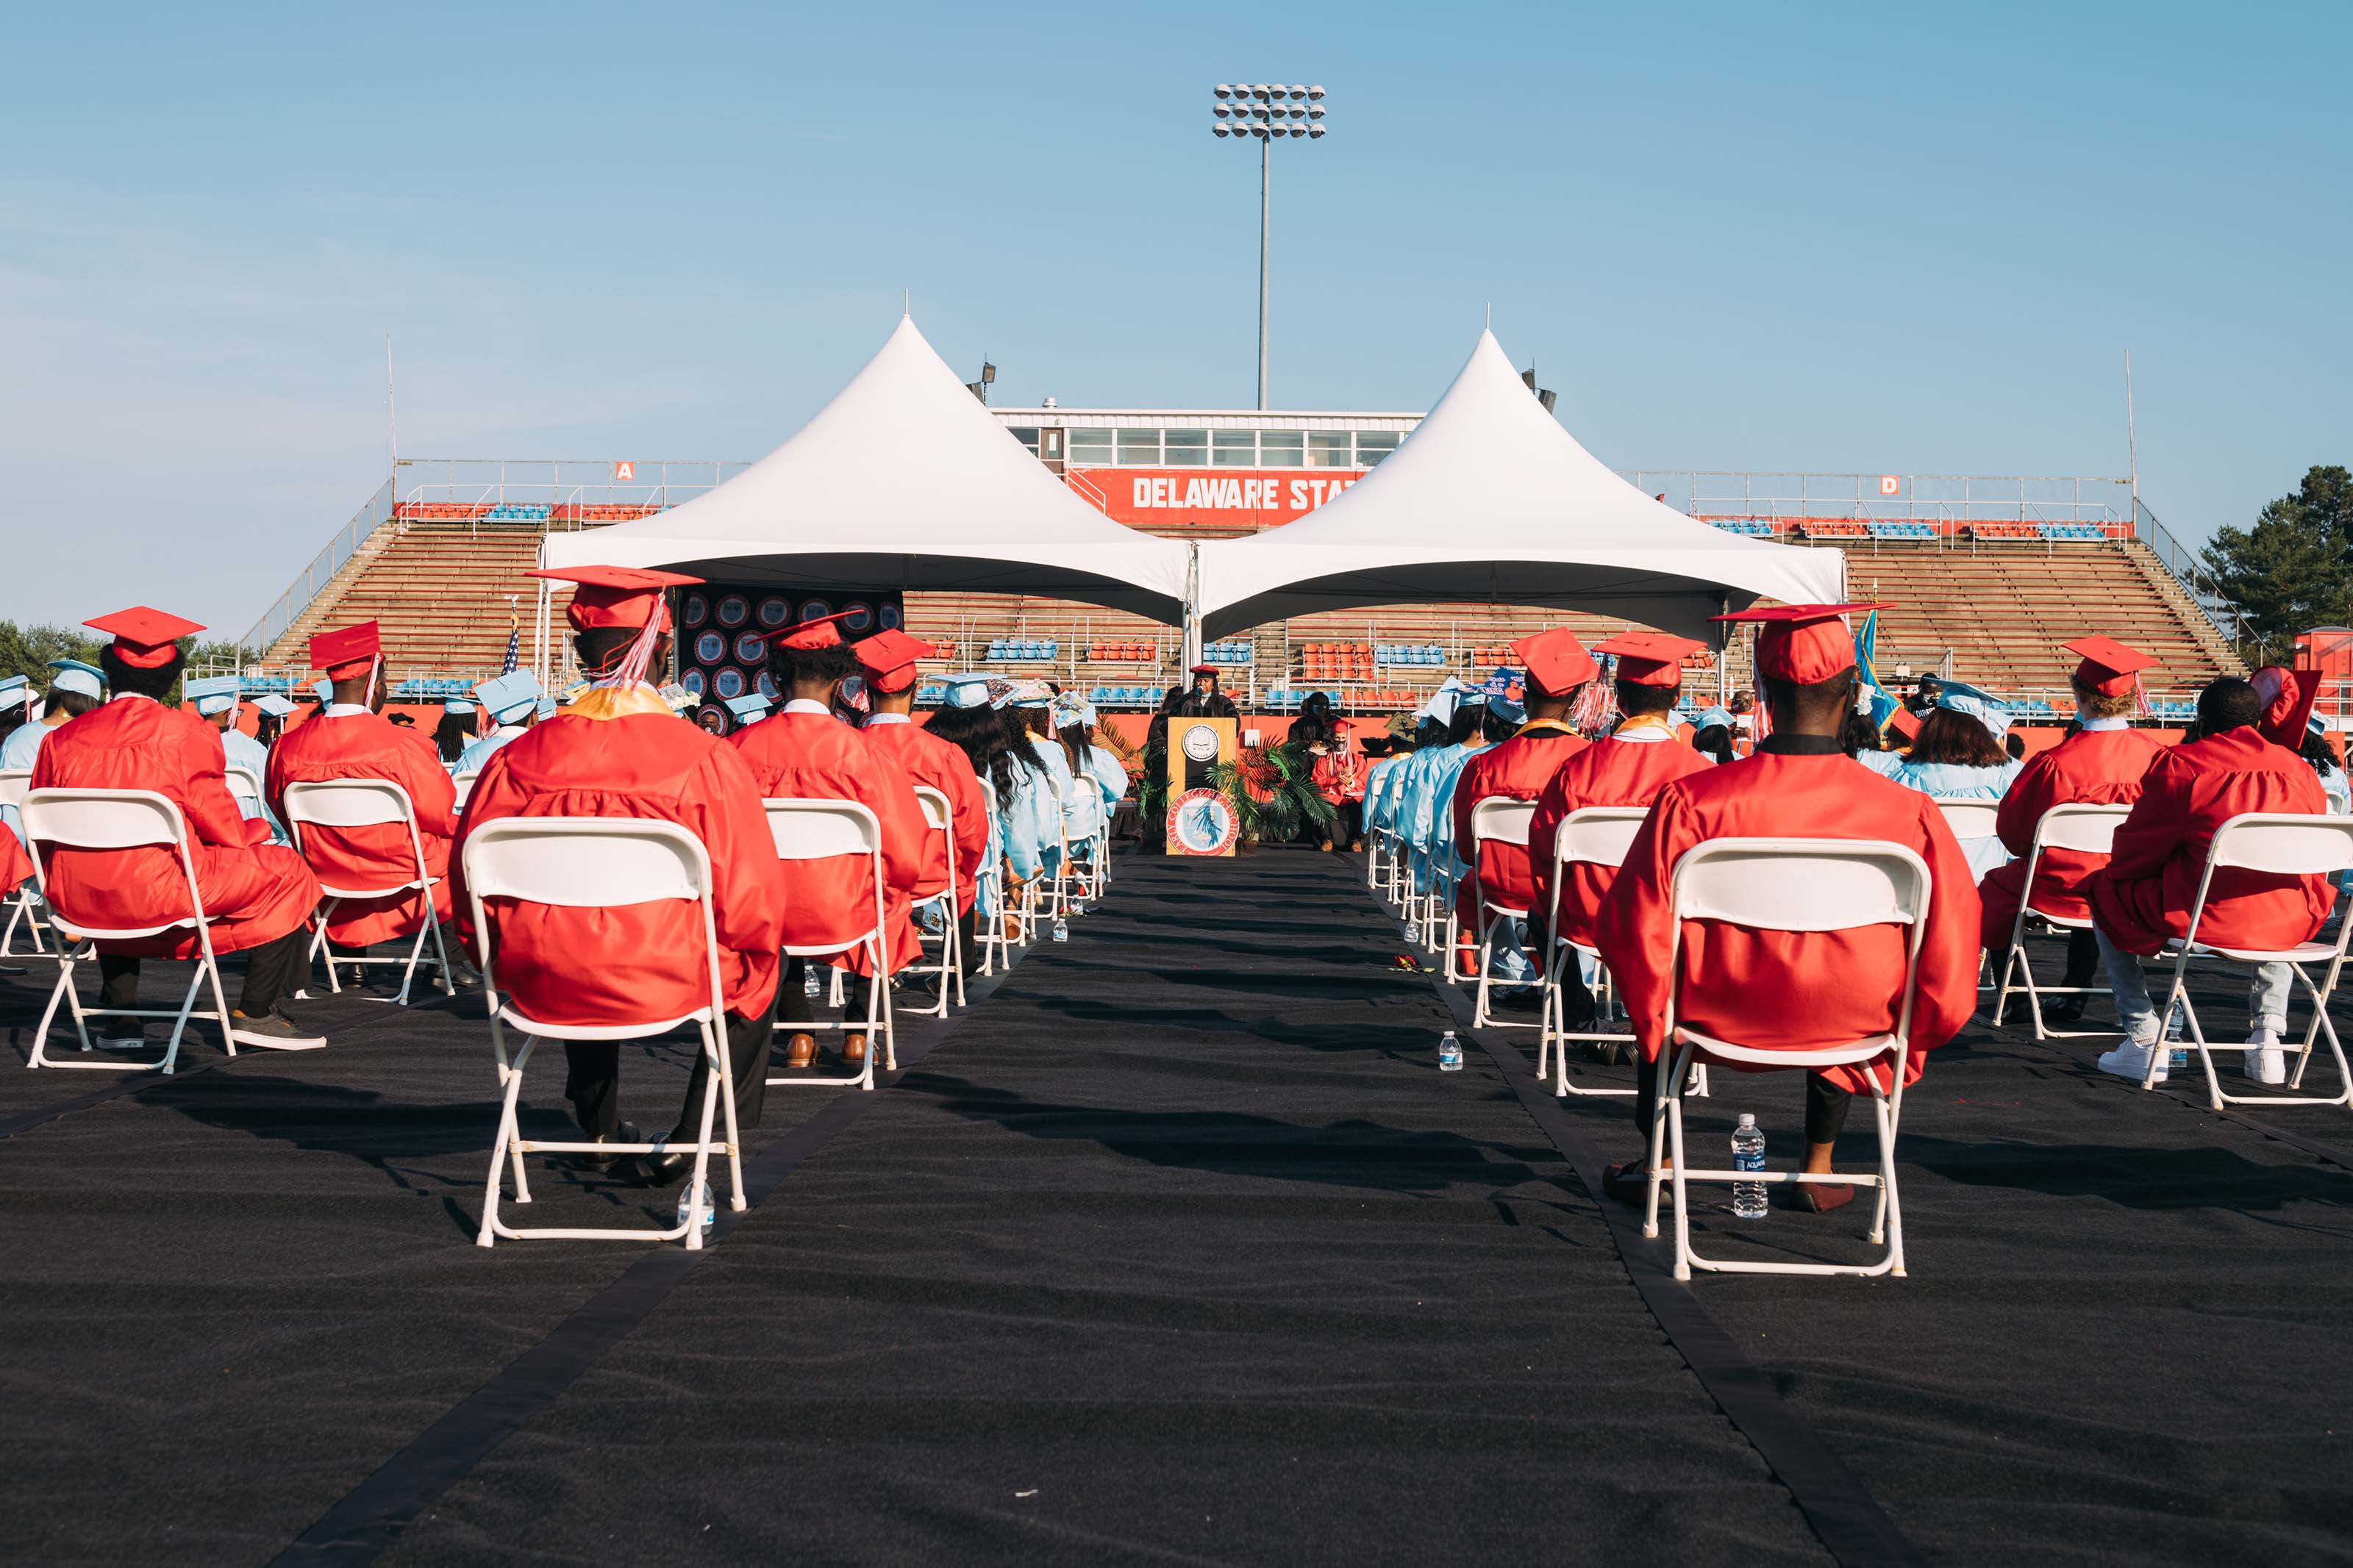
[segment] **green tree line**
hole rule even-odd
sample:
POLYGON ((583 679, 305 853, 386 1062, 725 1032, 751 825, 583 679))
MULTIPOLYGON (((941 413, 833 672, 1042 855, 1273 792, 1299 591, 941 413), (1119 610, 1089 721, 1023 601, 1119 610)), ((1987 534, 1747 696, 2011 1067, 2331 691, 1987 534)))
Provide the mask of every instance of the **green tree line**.
POLYGON ((2223 595, 2239 605, 2249 638, 2258 646, 2250 652, 2250 663, 2288 662, 2296 634, 2320 626, 2353 626, 2353 476, 2344 465, 2311 466, 2295 491, 2265 504, 2250 528, 2222 527, 2201 554, 2223 595))
MULTIPOLYGON (((24 626, 0 619, 0 679, 22 674, 38 689, 45 689, 51 672, 46 666, 52 659, 74 658, 95 666, 104 639, 80 628, 66 628, 51 625, 24 626)), ((209 662, 231 665, 237 656, 234 644, 225 641, 199 643, 194 638, 182 638, 179 645, 189 664, 200 666, 209 662)))

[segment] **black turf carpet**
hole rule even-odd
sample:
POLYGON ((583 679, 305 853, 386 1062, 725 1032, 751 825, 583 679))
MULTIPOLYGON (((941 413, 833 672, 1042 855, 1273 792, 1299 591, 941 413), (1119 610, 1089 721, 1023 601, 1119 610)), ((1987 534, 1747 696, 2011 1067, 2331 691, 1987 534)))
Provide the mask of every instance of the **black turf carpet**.
MULTIPOLYGON (((1123 858, 1111 899, 1044 947, 779 1184, 613 1346, 395 1536, 384 1563, 1827 1563, 1831 1557, 1775 1470, 1715 1401, 1634 1287, 1612 1230, 1501 1069, 1533 1036, 1506 1030, 1459 1076, 1433 1070, 1449 1001, 1388 962, 1401 945, 1348 858, 1270 852, 1226 865, 1123 858)), ((1950 1563, 2353 1561, 2353 1508, 2343 1461, 2350 1171, 2253 1130, 2089 1072, 2081 1054, 1980 1029, 1939 1055, 1906 1108, 1904 1157, 1911 1278, 1894 1281, 1700 1279, 1688 1300, 1763 1373, 1795 1432, 1842 1463, 1923 1560, 1950 1563)), ((408 1010, 350 1000, 326 1053, 244 1057, 0 1137, 0 1556, 28 1563, 267 1563, 648 1253, 594 1243, 471 1245, 496 1104, 478 1001, 408 1010)), ((111 1075, 23 1072, 39 972, 0 991, 15 1058, 0 1059, 0 1124, 112 1085, 111 1075)), ((1699 1149, 1753 1109, 1786 1160, 1799 1123, 1795 1075, 1726 1080, 1692 1116, 1699 1149)), ((1702 1246, 1858 1256, 1862 1205, 1832 1216, 1704 1225, 1702 1246)), ((561 1174, 542 1165, 533 1221, 666 1215, 673 1197, 561 1174)), ((624 1112, 666 1123, 683 1076, 681 1049, 663 1044, 629 1058, 624 1112)), ((1567 1135, 1622 1159, 1636 1142, 1622 1102, 1568 1102, 1567 1135)), ((776 1091, 754 1154, 843 1093, 776 1091)), ((2281 1127, 2353 1145, 2353 1114, 2267 1112, 2281 1127)), ((549 1132, 565 1124, 553 1062, 526 1098, 549 1132)), ((1867 1159, 1871 1134, 1859 1116, 1842 1153, 1867 1159)))

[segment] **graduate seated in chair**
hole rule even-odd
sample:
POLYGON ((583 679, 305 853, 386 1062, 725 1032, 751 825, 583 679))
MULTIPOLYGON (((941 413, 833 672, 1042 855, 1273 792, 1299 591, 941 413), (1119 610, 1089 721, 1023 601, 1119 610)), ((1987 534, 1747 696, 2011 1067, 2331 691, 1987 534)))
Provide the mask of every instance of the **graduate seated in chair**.
MULTIPOLYGON (((899 763, 912 784, 935 788, 947 797, 955 866, 961 949, 968 963, 977 963, 974 907, 990 838, 988 803, 981 783, 965 750, 913 721, 913 712, 919 678, 918 659, 937 657, 940 649, 897 628, 887 628, 858 642, 851 648, 862 670, 871 709, 860 731, 870 746, 899 763)), ((911 891, 912 900, 935 899, 945 888, 947 870, 926 838, 923 875, 911 891)))
MULTIPOLYGON (((2108 861, 2084 884, 2099 948, 2126 1038, 2097 1060, 2102 1071, 2144 1080, 2152 1049, 2163 1049, 2162 1027, 2137 961, 2186 936, 2214 831, 2230 817, 2251 813, 2327 814, 2327 795, 2311 765, 2278 736, 2301 742, 2311 700, 2286 670, 2265 669, 2274 691, 2268 701, 2257 684, 2232 677, 2218 679, 2200 691, 2196 738, 2162 752, 2146 773, 2129 816, 2116 828, 2108 861)), ((2310 940, 2319 931, 2336 900, 2336 887, 2327 875, 2296 877, 2232 868, 2215 873, 2197 933, 2200 944, 2275 952, 2310 940)), ((2293 976, 2285 963, 2257 967, 2251 991, 2245 1070, 2250 1079, 2271 1085, 2284 1081, 2284 1053, 2280 1049, 2293 976)))
MULTIPOLYGON (((1858 765, 1841 747, 1857 682, 1852 638, 1841 616, 1872 605, 1798 605, 1740 613, 1719 619, 1763 621, 1755 656, 1771 730, 1751 756, 1665 784, 1630 847, 1595 921, 1596 944, 1620 988, 1641 1055, 1635 1123, 1648 1140, 1661 1076, 1667 999, 1679 981, 1668 965, 1674 921, 1671 888, 1676 860, 1697 844, 1725 837, 1886 840, 1917 852, 1929 868, 1933 889, 1919 952, 1905 1082, 1917 1079, 1926 1051, 1951 1039, 1976 1006, 1980 903, 1969 865, 1934 801, 1858 765)), ((1761 1048, 1809 1049, 1848 1045, 1894 1030, 1900 1012, 1906 933, 1894 925, 1816 932, 1750 929, 1695 920, 1683 927, 1677 1021, 1701 1033, 1761 1048)), ((1803 1171, 1826 1174, 1853 1095, 1884 1065, 1824 1068, 1809 1073, 1803 1171)), ((1854 1196, 1852 1185, 1778 1184, 1771 1189, 1795 1206, 1817 1211, 1841 1206, 1854 1196)), ((1646 1161, 1638 1158, 1609 1168, 1605 1187, 1622 1202, 1644 1201, 1646 1161)), ((1791 889, 1791 914, 1803 912, 1804 889, 1791 889)))

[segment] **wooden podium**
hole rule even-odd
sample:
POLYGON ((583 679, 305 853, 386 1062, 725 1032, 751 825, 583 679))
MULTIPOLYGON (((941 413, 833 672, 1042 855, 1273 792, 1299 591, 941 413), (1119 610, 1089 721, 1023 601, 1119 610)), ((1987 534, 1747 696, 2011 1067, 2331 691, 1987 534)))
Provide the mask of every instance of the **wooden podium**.
POLYGON ((1229 858, 1234 854, 1240 826, 1230 801, 1213 783, 1212 771, 1219 763, 1234 763, 1239 752, 1239 721, 1234 718, 1174 716, 1168 720, 1166 757, 1167 813, 1166 844, 1167 855, 1229 858))

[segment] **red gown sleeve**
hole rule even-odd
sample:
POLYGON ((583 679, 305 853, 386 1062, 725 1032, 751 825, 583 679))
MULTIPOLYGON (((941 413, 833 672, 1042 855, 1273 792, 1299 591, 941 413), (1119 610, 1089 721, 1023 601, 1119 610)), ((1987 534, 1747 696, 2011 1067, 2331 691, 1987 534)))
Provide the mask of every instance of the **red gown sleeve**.
POLYGON ((1701 837, 1689 826, 1682 789, 1672 784, 1662 791, 1634 837, 1596 918, 1596 942, 1629 1014, 1630 1026, 1647 1058, 1656 1060, 1663 1040, 1666 1006, 1673 979, 1670 957, 1673 921, 1669 891, 1674 862, 1701 837))
POLYGON ((1556 770, 1538 796, 1531 818, 1528 843, 1533 889, 1529 921, 1535 948, 1540 949, 1548 939, 1547 918, 1553 903, 1554 847, 1560 825, 1567 814, 1567 769, 1556 770))
POLYGON ((923 850, 930 831, 904 766, 879 748, 861 744, 860 749, 869 762, 860 773, 859 797, 875 812, 881 826, 884 877, 887 887, 904 893, 916 892, 923 883, 923 850))
POLYGON ((226 757, 216 735, 206 727, 192 730, 180 745, 184 782, 179 792, 179 804, 190 831, 197 842, 213 847, 242 848, 269 842, 272 831, 266 818, 244 819, 226 784, 226 757))
POLYGON ((2173 763, 2169 754, 2163 754, 2144 778, 2142 791, 2125 821, 2117 826, 2105 874, 2111 881, 2128 881, 2158 877, 2189 837, 2191 818, 2189 782, 2173 763))
POLYGON ((458 828, 454 782, 430 742, 420 736, 403 735, 407 742, 401 756, 403 775, 398 781, 409 795, 420 834, 449 838, 458 828))
POLYGON ((693 805, 693 828, 703 842, 712 866, 714 925, 721 945, 748 958, 756 971, 764 961, 768 970, 765 994, 773 994, 784 924, 784 877, 758 785, 739 752, 727 746, 715 746, 701 772, 704 784, 693 805))
POLYGON ((2013 856, 2022 858, 2030 853, 2033 836, 2042 816, 2054 804, 2061 791, 2055 751, 2046 751, 2031 761, 2002 797, 1997 813, 1997 836, 2013 856))

